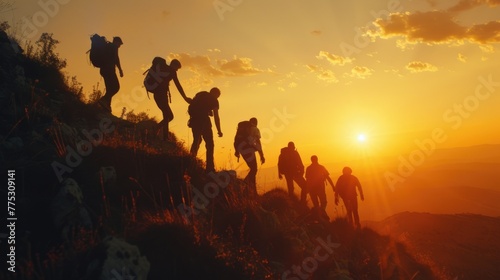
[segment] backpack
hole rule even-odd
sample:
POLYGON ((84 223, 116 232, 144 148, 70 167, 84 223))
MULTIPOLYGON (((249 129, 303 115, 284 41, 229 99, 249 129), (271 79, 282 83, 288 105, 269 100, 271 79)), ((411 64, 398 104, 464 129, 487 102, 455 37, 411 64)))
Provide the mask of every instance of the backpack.
POLYGON ((149 92, 152 92, 154 94, 158 93, 160 94, 167 93, 171 103, 170 94, 168 91, 170 71, 169 67, 165 59, 161 57, 155 57, 152 62, 151 67, 142 74, 146 74, 143 83, 149 98, 149 92))
POLYGON ((303 169, 303 165, 299 155, 297 151, 288 147, 284 147, 283 149, 282 147, 278 160, 278 170, 280 174, 286 174, 290 173, 293 174, 300 173, 302 174, 304 170, 303 169))
POLYGON ((287 170, 286 166, 287 158, 288 147, 284 147, 283 149, 282 147, 278 160, 278 170, 279 174, 284 174, 287 170))
POLYGON ((190 117, 203 116, 204 116, 211 113, 207 110, 206 106, 208 101, 209 96, 209 92, 205 91, 201 91, 203 92, 198 92, 194 97, 191 103, 189 104, 188 109, 188 113, 190 117))
POLYGON ((252 125, 250 121, 242 121, 238 123, 237 129, 234 141, 234 148, 238 150, 238 146, 243 142, 248 141, 248 140, 250 136, 252 125))
POLYGON ((91 41, 91 49, 86 53, 89 53, 90 60, 93 66, 99 68, 103 66, 112 64, 112 43, 106 40, 106 38, 97 34, 93 34, 90 39, 91 41))

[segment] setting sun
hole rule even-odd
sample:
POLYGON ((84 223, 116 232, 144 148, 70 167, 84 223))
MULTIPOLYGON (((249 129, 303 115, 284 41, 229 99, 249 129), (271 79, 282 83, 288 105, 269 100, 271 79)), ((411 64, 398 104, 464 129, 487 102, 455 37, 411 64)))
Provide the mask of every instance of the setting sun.
POLYGON ((367 138, 365 134, 361 133, 359 135, 358 133, 357 140, 357 141, 361 143, 366 142, 367 138))

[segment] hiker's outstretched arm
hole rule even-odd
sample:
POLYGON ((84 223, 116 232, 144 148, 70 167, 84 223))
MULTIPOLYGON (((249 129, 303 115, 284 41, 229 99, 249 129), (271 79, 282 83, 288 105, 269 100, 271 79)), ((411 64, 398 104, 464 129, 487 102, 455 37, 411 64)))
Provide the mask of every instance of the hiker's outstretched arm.
POLYGON ((213 111, 214 115, 214 121, 218 132, 218 136, 221 137, 223 136, 223 134, 221 130, 220 122, 220 118, 218 113, 218 109, 214 109, 213 111))
POLYGON ((175 75, 173 79, 176 86, 181 95, 188 104, 190 104, 192 100, 192 99, 187 97, 177 77, 177 75, 175 75))

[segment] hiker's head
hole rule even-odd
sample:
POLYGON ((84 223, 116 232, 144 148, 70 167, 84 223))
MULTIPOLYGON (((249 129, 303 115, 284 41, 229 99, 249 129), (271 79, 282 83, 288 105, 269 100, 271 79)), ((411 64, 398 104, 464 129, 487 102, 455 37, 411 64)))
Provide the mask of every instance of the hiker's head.
POLYGON ((215 87, 210 90, 210 94, 214 95, 217 99, 221 94, 221 91, 216 87, 215 87))
POLYGON ((290 141, 288 144, 288 148, 295 150, 295 146, 294 142, 290 141))
POLYGON ((175 59, 173 59, 170 64, 171 67, 175 69, 175 71, 176 71, 181 68, 181 64, 179 60, 175 59))
POLYGON ((318 157, 316 155, 312 155, 314 156, 311 156, 311 162, 314 164, 318 163, 318 157))
POLYGON ((114 44, 118 46, 121 46, 123 43, 122 39, 119 37, 113 37, 113 42, 112 40, 113 44, 114 44))
POLYGON ((352 174, 352 169, 349 167, 344 167, 342 172, 344 173, 342 174, 348 175, 352 174))
POLYGON ((250 120, 250 122, 253 126, 257 126, 258 123, 257 118, 253 117, 251 118, 250 118, 249 122, 250 120))

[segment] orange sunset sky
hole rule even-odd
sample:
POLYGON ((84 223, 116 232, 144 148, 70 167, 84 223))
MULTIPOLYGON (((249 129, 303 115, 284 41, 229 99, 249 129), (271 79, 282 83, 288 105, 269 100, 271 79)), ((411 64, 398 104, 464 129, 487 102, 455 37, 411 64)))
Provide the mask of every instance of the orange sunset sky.
MULTIPOLYGON (((119 115, 123 106, 136 112, 144 111, 160 120, 161 114, 153 99, 147 99, 142 83, 143 73, 149 66, 153 57, 178 58, 183 65, 177 74, 188 96, 215 86, 221 88, 220 109, 223 137, 215 139, 216 168, 247 168, 236 162, 232 145, 237 123, 254 116, 258 118, 267 161, 263 167, 276 167, 279 150, 293 140, 307 166, 311 155, 318 154, 321 163, 346 162, 381 156, 394 157, 411 152, 417 147, 416 143, 433 139, 436 149, 484 144, 500 144, 500 132, 498 125, 500 102, 500 0, 463 0, 459 1, 411 0, 314 1, 212 0, 163 1, 111 0, 106 1, 88 0, 30 0, 26 1, 3 1, 1 19, 12 27, 8 30, 23 42, 27 40, 36 41, 43 32, 51 32, 60 43, 56 50, 68 62, 65 70, 69 76, 76 76, 87 95, 98 82, 101 89, 104 84, 98 70, 90 65, 86 52, 90 47, 90 35, 98 33, 107 37, 120 36, 124 43, 119 51, 124 72, 119 93, 112 99, 113 114, 119 115), (365 141, 358 139, 362 133, 365 141)), ((171 84, 174 119, 171 123, 171 130, 189 147, 192 137, 187 124, 187 105, 171 84)), ((198 157, 205 159, 203 143, 198 157)))

